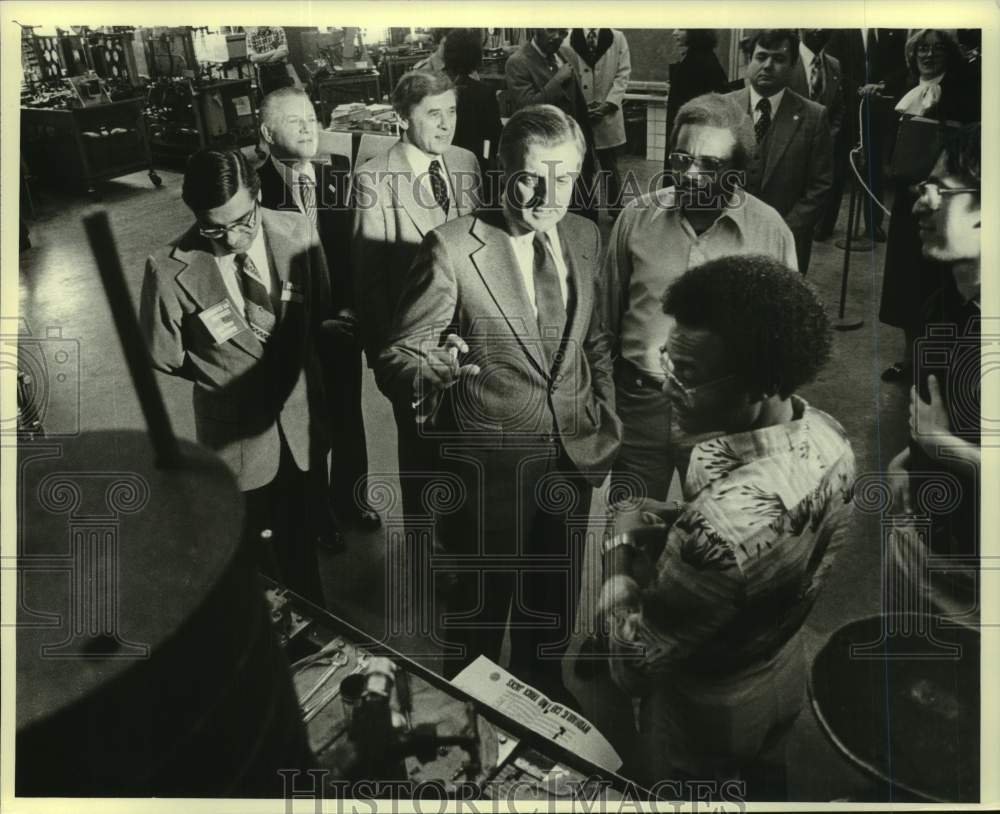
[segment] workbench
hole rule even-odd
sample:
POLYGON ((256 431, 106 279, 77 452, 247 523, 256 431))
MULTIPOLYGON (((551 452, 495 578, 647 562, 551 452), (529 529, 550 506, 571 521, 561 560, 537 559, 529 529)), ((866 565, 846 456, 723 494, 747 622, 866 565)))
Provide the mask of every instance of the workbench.
POLYGON ((89 193, 99 199, 97 183, 146 168, 153 185, 160 186, 161 180, 153 168, 149 139, 143 115, 144 100, 138 98, 79 108, 61 108, 21 107, 21 150, 33 177, 47 179, 62 186, 83 185, 89 193))

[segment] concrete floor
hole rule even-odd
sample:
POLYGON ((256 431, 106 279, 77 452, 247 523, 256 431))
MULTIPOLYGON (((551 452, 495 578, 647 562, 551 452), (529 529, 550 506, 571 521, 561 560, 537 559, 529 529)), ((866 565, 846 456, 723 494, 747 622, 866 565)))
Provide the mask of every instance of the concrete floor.
MULTIPOLYGON (((143 421, 81 224, 81 216, 93 206, 82 194, 35 188, 36 220, 28 222, 32 247, 20 255, 19 313, 27 328, 36 337, 55 327, 79 348, 79 396, 53 397, 44 421, 52 426, 70 424, 77 415, 81 429, 143 428, 143 421)), ((907 393, 903 386, 882 384, 878 374, 902 353, 902 336, 895 329, 884 329, 876 320, 885 244, 877 244, 872 251, 852 254, 847 302, 849 313, 865 319, 862 329, 836 334, 833 358, 818 380, 801 392, 805 398, 842 422, 854 444, 859 474, 880 469, 905 442, 907 393)), ((143 172, 105 183, 102 206, 109 211, 131 290, 137 303, 145 257, 154 246, 180 233, 190 224, 190 215, 180 199, 180 174, 162 169, 163 188, 154 190, 143 172)), ((808 644, 815 651, 832 631, 848 620, 879 612, 881 561, 878 515, 855 515, 848 541, 807 624, 808 644)), ((385 631, 385 531, 366 535, 351 533, 346 554, 321 554, 324 584, 333 609, 379 638, 385 631)), ((799 718, 788 744, 790 793, 794 800, 877 799, 878 789, 852 767, 828 744, 808 709, 799 718)), ((392 474, 395 468, 395 430, 391 410, 366 371, 364 400, 372 473, 392 474)), ((624 754, 628 751, 628 705, 604 686, 571 680, 587 714, 624 754)), ((834 315, 838 305, 844 253, 834 245, 843 234, 848 200, 844 199, 840 225, 833 240, 815 245, 809 277, 834 315)), ((194 438, 189 383, 160 377, 162 390, 177 433, 194 438)), ((632 157, 622 163, 642 180, 658 169, 653 163, 632 157)), ((596 552, 589 553, 583 604, 594 596, 596 552)), ((604 220, 601 231, 606 239, 611 224, 604 220)), ((419 643, 392 640, 402 648, 419 643)), ((433 654, 419 657, 434 666, 433 654)), ((595 515, 603 501, 595 499, 595 515)), ((12 325, 4 320, 4 334, 12 325)))

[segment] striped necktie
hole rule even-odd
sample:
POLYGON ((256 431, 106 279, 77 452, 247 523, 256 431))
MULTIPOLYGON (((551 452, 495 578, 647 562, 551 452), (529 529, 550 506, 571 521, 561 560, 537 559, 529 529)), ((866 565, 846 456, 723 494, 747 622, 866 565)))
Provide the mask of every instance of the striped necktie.
POLYGON ((259 279, 257 268, 248 254, 236 254, 237 277, 244 298, 245 316, 251 329, 261 342, 266 342, 269 338, 276 322, 275 312, 267 288, 259 279))
POLYGON ((307 176, 303 175, 298 175, 298 183, 300 199, 304 212, 315 228, 317 225, 316 190, 314 181, 307 176))
POLYGON ((809 82, 810 88, 810 98, 815 101, 818 101, 823 91, 823 77, 821 63, 821 56, 817 54, 814 57, 811 65, 809 82))
POLYGON ((765 97, 760 99, 755 107, 760 111, 760 117, 754 125, 756 140, 759 145, 762 142, 766 135, 771 123, 771 104, 769 99, 765 97))
POLYGON ((536 232, 533 239, 534 258, 533 265, 533 277, 538 326, 545 360, 550 370, 554 367, 556 355, 561 346, 567 320, 567 310, 563 297, 556 265, 551 250, 551 245, 545 233, 536 232))

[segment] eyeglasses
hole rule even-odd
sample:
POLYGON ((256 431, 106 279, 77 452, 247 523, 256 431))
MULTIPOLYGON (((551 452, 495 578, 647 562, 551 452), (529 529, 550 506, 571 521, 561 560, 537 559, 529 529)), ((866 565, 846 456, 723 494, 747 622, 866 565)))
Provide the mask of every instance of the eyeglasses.
POLYGON ((659 348, 661 367, 664 371, 668 384, 682 395, 685 406, 691 406, 695 399, 704 393, 736 378, 734 374, 730 374, 695 385, 686 384, 673 373, 674 367, 665 345, 659 348))
POLYGON ((696 163, 702 172, 717 173, 725 168, 728 159, 711 156, 694 156, 686 152, 676 151, 668 154, 668 159, 673 170, 680 172, 686 172, 696 163))
POLYGON ((945 45, 939 43, 934 45, 922 44, 917 46, 916 51, 917 55, 924 56, 935 54, 942 54, 946 53, 947 49, 945 45))
POLYGON ((258 211, 260 204, 256 200, 253 209, 248 213, 234 222, 224 226, 199 226, 199 234, 206 238, 220 240, 228 236, 230 232, 240 231, 250 233, 256 225, 258 211))
POLYGON ((911 187, 911 192, 919 198, 926 198, 927 203, 932 209, 936 209, 940 207, 942 203, 942 196, 966 193, 979 193, 981 189, 968 187, 943 187, 939 184, 934 182, 923 182, 911 187))

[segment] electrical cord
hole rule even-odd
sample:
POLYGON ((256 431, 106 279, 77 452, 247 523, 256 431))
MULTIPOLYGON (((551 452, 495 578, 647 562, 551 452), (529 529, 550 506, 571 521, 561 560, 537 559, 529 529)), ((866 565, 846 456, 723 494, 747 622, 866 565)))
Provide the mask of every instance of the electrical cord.
MULTIPOLYGON (((856 178, 873 203, 879 207, 891 219, 891 213, 881 202, 868 185, 857 165, 856 160, 859 156, 863 159, 865 152, 865 136, 863 110, 868 97, 863 96, 860 100, 858 106, 858 119, 859 143, 849 152, 849 162, 856 178)), ((891 97, 881 94, 873 94, 883 99, 891 100, 891 97)))

